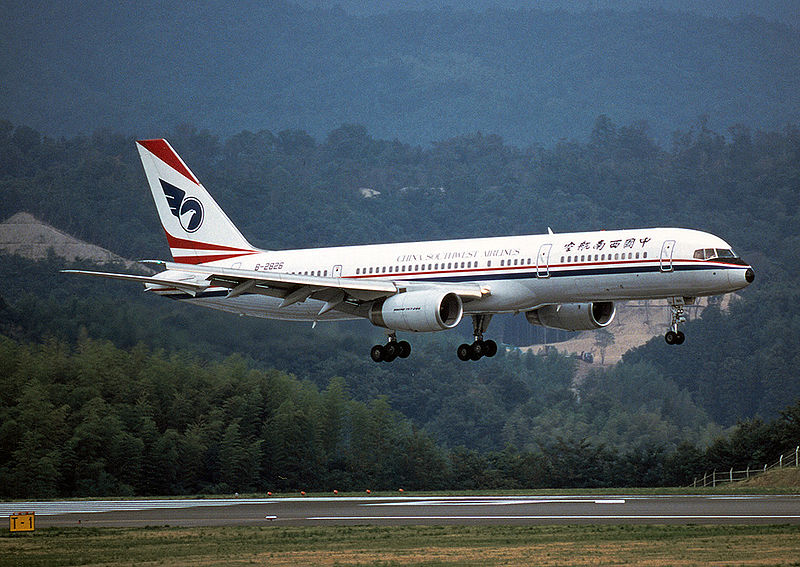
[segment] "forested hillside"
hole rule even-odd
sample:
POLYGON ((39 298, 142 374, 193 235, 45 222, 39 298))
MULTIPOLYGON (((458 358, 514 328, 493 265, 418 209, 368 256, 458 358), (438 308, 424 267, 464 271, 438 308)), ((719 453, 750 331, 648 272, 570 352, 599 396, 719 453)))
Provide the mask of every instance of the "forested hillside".
MULTIPOLYGON (((738 420, 773 419, 800 398, 796 349, 798 284, 800 161, 800 130, 754 131, 735 125, 724 136, 709 129, 702 119, 687 131, 676 133, 672 147, 661 148, 640 125, 619 126, 601 115, 585 143, 560 143, 549 149, 519 149, 492 135, 473 134, 436 142, 429 149, 373 138, 364 127, 347 124, 320 141, 301 131, 242 133, 226 138, 185 126, 167 134, 171 142, 252 242, 271 248, 515 233, 663 225, 686 226, 713 231, 727 240, 756 268, 757 280, 724 314, 713 308, 687 327, 688 342, 679 349, 667 349, 660 338, 626 356, 624 362, 608 372, 593 372, 576 393, 573 389, 574 359, 509 353, 468 366, 454 359, 459 338, 450 333, 414 337, 415 356, 389 366, 369 362, 366 349, 383 333, 367 324, 300 325, 233 317, 151 297, 134 285, 59 275, 62 261, 35 262, 0 256, 0 277, 3 281, 0 332, 10 338, 2 380, 9 385, 2 410, 13 417, 21 412, 29 358, 41 370, 41 388, 80 380, 83 348, 100 349, 115 361, 140 356, 157 366, 174 359, 189 361, 165 387, 214 390, 211 385, 182 379, 209 365, 225 369, 223 383, 256 373, 260 382, 285 372, 310 382, 300 390, 326 392, 333 381, 346 391, 347 403, 367 412, 382 395, 410 440, 428 445, 447 471, 459 455, 491 470, 502 450, 545 462, 556 445, 611 461, 652 455, 659 467, 672 458, 695 460, 689 474, 706 465, 704 447, 738 420), (244 358, 231 370, 227 358, 235 353, 244 358), (62 363, 40 353, 60 353, 62 363), (362 187, 380 192, 365 198, 362 187)), ((26 210, 64 230, 131 258, 169 257, 131 136, 105 131, 86 137, 55 139, 4 121, 0 125, 0 217, 26 210)), ((120 491, 188 491, 210 489, 225 481, 210 473, 190 486, 175 484, 152 490, 109 471, 120 491)), ((617 482, 610 468, 569 482, 544 475, 541 482, 574 485, 617 482)), ((302 477, 282 485, 263 467, 258 478, 239 483, 250 487, 302 487, 302 477)), ((81 425, 91 395, 62 410, 71 428, 81 425)), ((4 432, 4 456, 21 455, 15 429, 4 432)), ((246 445, 262 440, 268 418, 264 413, 258 427, 249 429, 246 445)), ((105 403, 134 404, 135 398, 113 398, 114 386, 100 396, 105 403)), ((764 447, 782 451, 789 437, 764 440, 764 447)), ((45 490, 61 494, 81 492, 68 482, 45 490)), ((392 472, 382 486, 414 482, 392 472)), ((164 423, 157 428, 159 436, 172 427, 182 437, 187 430, 164 423)), ((237 417, 225 414, 219 418, 227 428, 237 417)), ((226 396, 202 405, 224 407, 226 396)), ((328 477, 321 475, 313 486, 328 487, 328 477)), ((66 403, 49 397, 53 412, 66 403)), ((767 430, 760 426, 746 430, 760 436, 767 430)), ((220 438, 206 440, 212 454, 220 438)), ((141 375, 128 374, 133 389, 141 375)))
POLYGON ((462 448, 446 450, 391 409, 383 398, 366 403, 352 401, 342 380, 333 378, 324 390, 280 372, 252 370, 237 356, 213 365, 186 355, 151 352, 142 346, 123 351, 106 342, 82 339, 73 347, 53 340, 41 345, 21 345, 0 336, 0 478, 0 497, 41 498, 60 496, 150 495, 313 490, 350 490, 445 489, 687 485, 706 468, 757 465, 797 439, 800 402, 772 423, 748 422, 703 452, 687 444, 667 452, 662 445, 644 445, 623 451, 577 438, 553 438, 534 450, 519 451, 512 446, 481 453, 462 448))
MULTIPOLYGON (((584 139, 597 115, 605 113, 618 122, 649 121, 654 136, 662 142, 701 112, 708 112, 716 130, 738 122, 769 130, 800 119, 800 30, 751 15, 732 18, 708 17, 697 3, 684 2, 681 10, 667 11, 642 1, 640 10, 615 11, 620 3, 582 2, 572 10, 557 10, 555 2, 518 2, 519 9, 468 10, 480 3, 452 3, 453 8, 420 9, 421 1, 392 11, 375 7, 365 15, 353 15, 339 8, 301 7, 285 0, 258 2, 186 3, 179 8, 157 2, 56 2, 6 0, 0 26, 3 63, 0 67, 0 116, 66 137, 108 127, 151 139, 187 120, 227 136, 243 130, 302 128, 319 138, 343 122, 364 123, 375 136, 421 144, 475 130, 497 133, 517 145, 540 144, 550 147, 560 139, 584 139)), ((734 14, 745 10, 723 6, 705 13, 734 14)))

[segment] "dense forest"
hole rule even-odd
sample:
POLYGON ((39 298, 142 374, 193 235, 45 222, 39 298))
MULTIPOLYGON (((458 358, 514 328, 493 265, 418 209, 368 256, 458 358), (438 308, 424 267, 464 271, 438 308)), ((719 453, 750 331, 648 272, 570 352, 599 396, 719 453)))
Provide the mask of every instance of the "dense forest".
POLYGON ((82 339, 73 347, 53 340, 41 345, 22 345, 0 336, 0 479, 0 497, 37 498, 60 496, 147 495, 315 490, 348 490, 447 489, 686 485, 706 467, 757 466, 800 436, 800 401, 772 423, 748 422, 738 426, 729 438, 720 438, 703 452, 686 443, 667 453, 662 445, 646 445, 625 451, 582 439, 555 437, 535 450, 520 451, 511 445, 485 453, 458 447, 447 451, 395 411, 382 397, 367 403, 352 401, 341 378, 332 379, 324 390, 280 372, 253 370, 238 356, 212 364, 184 355, 152 352, 141 346, 122 351, 107 342, 82 339))
MULTIPOLYGON (((600 115, 585 142, 562 142, 550 148, 517 148, 495 135, 474 133, 420 147, 371 137, 364 126, 344 124, 319 141, 301 130, 244 132, 225 138, 184 125, 168 133, 169 140, 252 242, 270 248, 543 232, 659 225, 684 226, 709 230, 728 240, 756 269, 758 280, 723 312, 714 306, 686 326, 687 344, 669 351, 661 338, 631 352, 613 370, 592 372, 576 392, 573 386, 575 359, 505 353, 466 367, 452 355, 459 338, 449 333, 414 337, 415 357, 389 366, 370 363, 365 350, 382 333, 366 324, 299 325, 233 317, 147 296, 137 286, 58 275, 63 261, 34 262, 11 256, 0 256, 0 332, 6 336, 0 380, 9 387, 3 397, 2 472, 11 471, 26 452, 61 471, 41 494, 267 489, 328 488, 340 482, 385 487, 436 487, 390 455, 362 477, 354 440, 353 421, 343 426, 342 462, 334 467, 321 439, 313 440, 314 477, 275 472, 267 434, 281 405, 289 401, 312 423, 332 391, 358 419, 379 419, 369 412, 386 412, 397 445, 412 444, 433 460, 424 466, 449 482, 465 482, 459 467, 474 467, 481 486, 561 486, 691 482, 690 476, 717 465, 754 464, 797 443, 795 406, 800 396, 797 333, 800 165, 800 129, 791 125, 779 131, 753 131, 739 124, 720 135, 701 117, 691 128, 675 133, 669 150, 656 143, 643 123, 621 126, 600 115), (154 458, 155 442, 184 444, 188 423, 217 424, 201 431, 204 469, 188 482, 172 478, 153 488, 121 473, 99 449, 87 485, 75 478, 73 456, 64 448, 92 413, 118 416, 118 434, 135 445, 140 459, 154 458), (62 416, 58 443, 31 454, 21 433, 32 421, 24 404, 38 400, 43 411, 62 416), (248 478, 229 481, 219 476, 222 435, 237 423, 240 447, 260 464, 248 478), (574 450, 604 469, 568 480, 553 460, 574 450), (623 476, 618 465, 627 459, 652 460, 649 471, 669 466, 682 470, 661 477, 623 476), (230 388, 239 380, 255 408, 239 414, 230 388), (168 395, 156 405, 147 389, 157 377, 168 395), (177 416, 199 388, 208 398, 191 404, 190 416, 177 416), (511 457, 532 471, 506 475, 511 457), (156 424, 151 437, 140 437, 147 414, 156 424), (103 374, 103 368, 120 368, 86 386, 83 377, 103 374), (69 401, 62 394, 67 385, 85 384, 69 401), (169 372, 142 373, 144 368, 171 367, 169 372), (757 436, 740 447, 736 435, 757 436), (279 382, 281 394, 263 393, 279 382), (157 420, 156 407, 172 420, 157 420)), ((131 137, 109 131, 69 138, 50 138, 28 127, 0 121, 0 218, 25 209, 59 228, 131 258, 169 257, 131 137)))
MULTIPOLYGON (((434 8, 431 2, 396 3, 393 11, 383 2, 327 2, 328 8, 286 1, 184 4, 180 10, 160 2, 124 3, 99 1, 57 2, 6 0, 0 30, 4 57, 0 72, 0 116, 66 137, 107 127, 148 138, 158 137, 187 119, 226 136, 248 129, 304 129, 319 138, 343 122, 363 123, 375 136, 421 144, 475 130, 497 133, 517 145, 537 143, 550 147, 562 138, 584 140, 596 116, 604 112, 617 122, 650 121, 654 137, 661 142, 700 113, 709 112, 715 130, 739 122, 770 130, 800 119, 796 93, 800 91, 800 30, 753 15, 732 16, 742 12, 766 13, 760 2, 719 2, 716 10, 686 0, 672 11, 642 1, 638 10, 622 10, 622 2, 574 2, 572 10, 557 10, 558 2, 517 2, 515 6, 479 9, 479 2, 437 2, 454 8, 434 8), (346 11, 359 3, 358 14, 346 11)), ((784 13, 796 22, 797 10, 785 3, 784 13)))

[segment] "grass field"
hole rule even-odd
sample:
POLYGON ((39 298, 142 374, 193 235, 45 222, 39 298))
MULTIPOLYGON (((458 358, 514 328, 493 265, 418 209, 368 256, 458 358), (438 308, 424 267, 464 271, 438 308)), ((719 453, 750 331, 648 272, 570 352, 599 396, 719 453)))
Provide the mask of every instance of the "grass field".
POLYGON ((0 536, 0 566, 143 565, 177 566, 252 565, 548 565, 800 565, 800 526, 599 526, 542 526, 520 527, 503 526, 297 527, 257 527, 183 528, 157 527, 122 529, 106 528, 47 528, 26 536, 0 536))

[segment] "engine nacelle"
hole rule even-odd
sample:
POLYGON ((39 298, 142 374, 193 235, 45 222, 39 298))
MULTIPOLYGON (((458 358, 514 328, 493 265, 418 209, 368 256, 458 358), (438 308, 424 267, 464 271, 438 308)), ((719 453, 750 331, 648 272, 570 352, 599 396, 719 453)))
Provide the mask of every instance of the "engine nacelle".
POLYGON ((591 330, 605 327, 611 323, 615 315, 615 306, 613 302, 595 302, 591 303, 575 303, 552 305, 547 305, 532 311, 526 312, 526 319, 532 324, 563 330, 572 331, 591 330))
POLYGON ((373 302, 369 314, 369 319, 374 325, 390 329, 403 331, 426 332, 445 330, 455 327, 461 321, 463 314, 463 305, 459 296, 451 292, 432 290, 422 290, 401 293, 373 302))

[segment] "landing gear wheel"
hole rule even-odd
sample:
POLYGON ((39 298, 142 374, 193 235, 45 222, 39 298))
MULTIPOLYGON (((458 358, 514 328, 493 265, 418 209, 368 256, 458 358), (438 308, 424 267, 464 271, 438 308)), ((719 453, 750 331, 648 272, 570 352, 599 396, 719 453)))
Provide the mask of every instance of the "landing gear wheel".
POLYGON ((375 362, 380 362, 384 360, 385 353, 384 352, 384 347, 381 345, 374 345, 370 352, 371 359, 375 362))
POLYGON ((673 345, 677 343, 678 339, 678 335, 675 331, 669 330, 665 335, 665 340, 668 345, 673 345))
POLYGON ((391 341, 382 348, 384 353, 383 360, 386 362, 391 362, 396 359, 400 352, 400 349, 396 342, 391 341))
POLYGON ((476 340, 470 347, 472 352, 471 355, 471 360, 476 361, 480 360, 485 354, 486 350, 483 340, 476 340))
POLYGON ((410 355, 411 351, 411 344, 406 341, 401 341, 397 343, 399 350, 398 356, 401 358, 406 358, 410 355))
POLYGON ((467 361, 471 360, 472 352, 471 346, 467 344, 461 344, 457 350, 457 355, 459 359, 463 361, 467 361))
POLYGON ((676 334, 676 338, 675 343, 676 345, 680 345, 684 343, 685 339, 685 334, 681 331, 677 331, 676 334))
POLYGON ((485 357, 492 357, 496 355, 498 350, 498 347, 496 342, 492 340, 488 340, 484 342, 485 352, 485 357))

